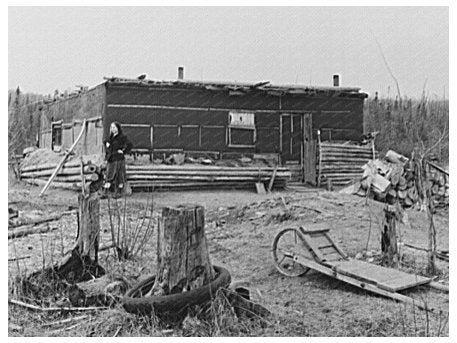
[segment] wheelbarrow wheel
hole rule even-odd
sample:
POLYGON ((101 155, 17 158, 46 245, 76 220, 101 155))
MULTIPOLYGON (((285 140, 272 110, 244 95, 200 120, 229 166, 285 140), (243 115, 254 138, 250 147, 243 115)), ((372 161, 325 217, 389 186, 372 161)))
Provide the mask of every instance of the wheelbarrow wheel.
POLYGON ((286 228, 279 232, 274 239, 272 249, 273 258, 276 269, 283 275, 295 277, 305 275, 310 269, 296 262, 293 257, 298 254, 307 256, 309 254, 302 240, 300 232, 294 228, 286 228))

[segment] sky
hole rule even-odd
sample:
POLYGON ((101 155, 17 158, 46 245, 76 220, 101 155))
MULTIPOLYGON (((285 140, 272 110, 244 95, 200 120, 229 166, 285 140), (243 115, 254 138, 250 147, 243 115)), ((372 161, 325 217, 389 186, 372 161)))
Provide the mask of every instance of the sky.
POLYGON ((105 76, 135 77, 145 72, 152 79, 177 79, 177 66, 183 66, 185 79, 250 82, 269 81, 274 84, 295 84, 319 86, 332 86, 332 74, 341 74, 341 86, 359 87, 373 96, 376 91, 381 96, 396 95, 396 87, 383 59, 383 54, 392 73, 398 81, 402 96, 420 97, 424 89, 432 97, 448 97, 449 71, 449 11, 447 7, 8 7, 8 89, 19 87, 24 91, 45 94, 74 89, 77 84, 91 86, 101 83, 105 76))

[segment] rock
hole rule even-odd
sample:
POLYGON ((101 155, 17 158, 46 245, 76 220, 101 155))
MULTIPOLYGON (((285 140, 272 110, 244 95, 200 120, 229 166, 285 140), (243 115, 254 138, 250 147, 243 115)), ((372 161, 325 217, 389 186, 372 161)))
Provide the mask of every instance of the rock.
POLYGON ((356 254, 355 259, 359 260, 362 259, 363 255, 361 252, 360 252, 356 254))

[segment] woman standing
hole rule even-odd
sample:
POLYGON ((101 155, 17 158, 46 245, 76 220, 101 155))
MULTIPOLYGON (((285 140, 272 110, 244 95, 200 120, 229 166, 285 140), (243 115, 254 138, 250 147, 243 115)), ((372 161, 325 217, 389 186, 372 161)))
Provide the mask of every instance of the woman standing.
POLYGON ((106 191, 110 190, 114 192, 115 196, 119 196, 122 194, 126 180, 126 176, 125 159, 124 154, 129 153, 132 147, 131 143, 128 139, 122 132, 121 125, 117 122, 112 122, 110 126, 110 135, 108 139, 104 141, 106 153, 107 168, 106 173, 105 183, 104 187, 106 191))

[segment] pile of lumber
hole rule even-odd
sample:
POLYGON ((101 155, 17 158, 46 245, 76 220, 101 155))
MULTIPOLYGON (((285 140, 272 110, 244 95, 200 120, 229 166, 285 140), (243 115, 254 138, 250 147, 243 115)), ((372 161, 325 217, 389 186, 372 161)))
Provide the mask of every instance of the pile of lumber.
MULTIPOLYGON (((98 173, 99 169, 96 165, 86 160, 81 165, 81 161, 70 161, 65 163, 51 184, 54 187, 75 190, 80 190, 82 180, 80 175, 84 175, 85 182, 91 182, 96 181, 100 178, 98 173)), ((34 165, 29 165, 25 166, 20 169, 20 176, 21 180, 27 183, 40 186, 44 186, 54 171, 57 166, 57 163, 42 163, 34 165)))
POLYGON ((350 183, 352 180, 361 178, 364 172, 363 167, 368 161, 377 158, 377 153, 373 151, 373 146, 369 145, 342 144, 327 142, 323 142, 319 144, 318 157, 318 186, 325 185, 330 183, 333 185, 344 185, 350 183))
POLYGON ((280 189, 285 187, 291 175, 287 168, 278 167, 275 174, 275 168, 268 167, 266 168, 246 167, 225 167, 213 166, 191 165, 186 164, 178 166, 156 165, 151 164, 149 165, 127 165, 127 177, 132 190, 145 188, 164 189, 178 189, 182 190, 203 189, 255 189, 256 182, 263 182, 267 187, 273 178, 272 188, 280 189))

